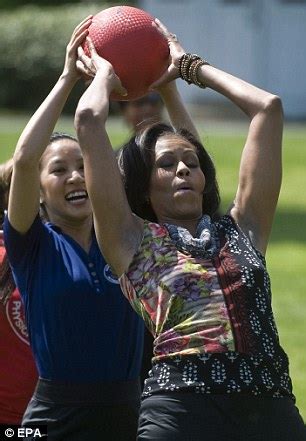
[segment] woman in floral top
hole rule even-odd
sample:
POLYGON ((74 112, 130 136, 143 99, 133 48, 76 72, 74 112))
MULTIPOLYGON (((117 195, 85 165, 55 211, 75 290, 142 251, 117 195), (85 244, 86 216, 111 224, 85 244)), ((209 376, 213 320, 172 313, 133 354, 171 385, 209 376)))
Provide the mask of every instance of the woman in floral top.
POLYGON ((249 117, 250 126, 240 165, 239 184, 234 201, 226 215, 218 216, 219 196, 214 167, 211 159, 196 137, 187 131, 183 123, 178 127, 179 109, 169 109, 174 128, 161 124, 150 126, 123 149, 120 159, 120 175, 105 128, 108 115, 110 93, 114 91, 125 92, 111 65, 97 54, 90 40, 91 60, 80 49, 79 56, 83 71, 95 77, 80 101, 76 112, 75 123, 84 158, 88 189, 94 209, 98 241, 105 256, 120 279, 122 289, 136 311, 142 316, 155 339, 152 369, 145 384, 137 440, 212 440, 301 441, 306 439, 304 425, 294 402, 287 357, 280 345, 271 307, 270 282, 264 259, 281 183, 282 106, 279 98, 215 68, 194 54, 186 54, 173 34, 156 19, 155 26, 168 40, 171 58, 168 70, 154 86, 158 87, 180 76, 189 83, 209 87, 228 98, 249 117))

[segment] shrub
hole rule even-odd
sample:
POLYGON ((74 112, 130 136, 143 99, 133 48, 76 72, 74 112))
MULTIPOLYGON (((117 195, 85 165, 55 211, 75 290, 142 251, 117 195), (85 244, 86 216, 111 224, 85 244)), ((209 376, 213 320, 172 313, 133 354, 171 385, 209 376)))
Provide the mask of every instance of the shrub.
MULTIPOLYGON (((37 107, 55 82, 63 67, 66 46, 75 25, 90 13, 94 14, 103 9, 103 4, 79 4, 40 8, 32 5, 23 7, 13 11, 2 11, 0 18, 0 37, 3 49, 0 53, 0 79, 1 83, 0 94, 0 107, 30 109, 37 107)), ((75 107, 76 101, 82 87, 81 83, 73 93, 65 110, 71 110, 75 107)))
MULTIPOLYGON (((0 0, 0 9, 11 9, 23 6, 30 3, 33 4, 38 4, 39 6, 54 5, 62 4, 64 0, 31 0, 30 2, 26 0, 0 0)), ((84 0, 65 0, 65 3, 75 3, 83 1, 84 0)))

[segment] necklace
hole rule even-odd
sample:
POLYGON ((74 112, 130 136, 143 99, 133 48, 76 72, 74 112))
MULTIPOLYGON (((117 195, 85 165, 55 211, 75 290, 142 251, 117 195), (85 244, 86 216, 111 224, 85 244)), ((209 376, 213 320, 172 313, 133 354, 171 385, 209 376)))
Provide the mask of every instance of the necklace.
POLYGON ((187 229, 183 227, 166 223, 164 224, 167 229, 172 240, 178 249, 184 253, 189 254, 194 257, 202 257, 209 258, 213 256, 217 249, 215 227, 208 215, 204 215, 200 220, 197 226, 195 237, 193 237, 187 229))

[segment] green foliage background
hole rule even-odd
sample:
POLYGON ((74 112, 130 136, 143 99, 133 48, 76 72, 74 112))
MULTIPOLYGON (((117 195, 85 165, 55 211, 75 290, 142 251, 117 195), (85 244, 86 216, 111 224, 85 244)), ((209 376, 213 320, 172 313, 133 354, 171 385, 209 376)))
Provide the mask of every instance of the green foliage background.
MULTIPOLYGON (((32 5, 38 5, 43 7, 52 5, 51 6, 67 4, 74 3, 74 4, 79 3, 87 4, 94 3, 93 1, 89 0, 29 0, 31 1, 25 0, 0 0, 0 9, 12 9, 31 4, 32 5)), ((127 4, 132 3, 130 4, 136 3, 133 1, 124 1, 120 4, 127 4)), ((112 1, 104 0, 103 3, 108 4, 113 3, 112 1)))
POLYGON ((36 4, 41 6, 52 5, 60 5, 64 3, 78 3, 83 1, 81 0, 65 0, 63 3, 63 0, 33 0, 29 1, 21 0, 0 0, 0 9, 12 9, 29 4, 36 4))
MULTIPOLYGON (((42 8, 36 5, 27 5, 17 9, 9 10, 2 10, 0 16, 0 38, 2 50, 0 52, 0 108, 19 109, 32 109, 38 106, 43 96, 47 94, 59 75, 63 66, 66 46, 74 28, 83 18, 90 14, 94 14, 107 7, 113 6, 109 2, 89 3, 82 3, 66 4, 54 7, 48 6, 42 8)), ((77 98, 80 94, 81 82, 65 110, 70 111, 75 108, 77 98)), ((48 1, 39 1, 39 5, 49 3, 48 1)), ((131 2, 123 2, 120 4, 126 4, 131 2)))

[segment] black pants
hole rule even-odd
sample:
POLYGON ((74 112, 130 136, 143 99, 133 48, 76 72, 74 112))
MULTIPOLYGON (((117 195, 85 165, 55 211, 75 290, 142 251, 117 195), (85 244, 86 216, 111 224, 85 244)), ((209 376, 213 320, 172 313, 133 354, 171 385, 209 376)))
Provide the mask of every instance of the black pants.
POLYGON ((306 429, 297 409, 290 398, 265 398, 249 397, 200 395, 186 392, 151 396, 144 399, 141 406, 137 441, 294 441, 306 441, 306 429))
POLYGON ((143 353, 141 370, 140 374, 141 386, 143 390, 144 381, 148 378, 148 373, 152 367, 153 347, 154 339, 152 335, 146 327, 145 326, 144 333, 144 338, 143 353))
MULTIPOLYGON (((125 382, 124 387, 116 382, 108 386, 104 385, 69 387, 40 380, 33 397, 30 402, 24 415, 22 425, 47 425, 48 431, 48 441, 99 441, 103 439, 111 441, 135 441, 136 436, 140 401, 139 397, 140 387, 139 382, 125 382)), ((26 438, 33 441, 37 438, 26 438)))

